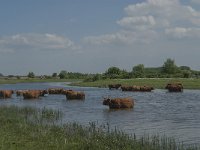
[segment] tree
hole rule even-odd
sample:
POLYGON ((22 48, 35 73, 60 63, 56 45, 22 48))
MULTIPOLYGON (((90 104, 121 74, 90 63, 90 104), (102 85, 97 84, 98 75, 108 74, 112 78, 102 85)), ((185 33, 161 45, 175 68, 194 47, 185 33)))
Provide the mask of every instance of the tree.
POLYGON ((52 77, 56 78, 57 77, 57 73, 53 73, 52 76, 52 77))
POLYGON ((0 77, 3 77, 3 75, 4 74, 0 73, 0 77))
POLYGON ((133 77, 137 77, 135 78, 140 77, 141 78, 145 76, 145 72, 144 65, 143 64, 139 64, 135 66, 134 66, 132 70, 133 77))
POLYGON ((186 66, 180 66, 180 68, 179 66, 180 70, 186 70, 190 71, 191 70, 190 67, 186 66))
POLYGON ((62 70, 59 74, 58 76, 61 78, 59 79, 63 79, 67 78, 68 74, 67 71, 62 70))
POLYGON ((27 76, 30 78, 34 78, 35 76, 36 75, 32 72, 29 72, 27 76))
POLYGON ((175 61, 169 58, 164 62, 163 67, 163 72, 169 74, 174 74, 178 71, 178 67, 176 66, 175 61))
POLYGON ((187 70, 182 70, 183 77, 186 78, 190 78, 192 74, 191 71, 187 70))
POLYGON ((119 78, 121 73, 121 70, 117 67, 112 67, 108 68, 108 69, 105 73, 105 75, 109 78, 119 78))

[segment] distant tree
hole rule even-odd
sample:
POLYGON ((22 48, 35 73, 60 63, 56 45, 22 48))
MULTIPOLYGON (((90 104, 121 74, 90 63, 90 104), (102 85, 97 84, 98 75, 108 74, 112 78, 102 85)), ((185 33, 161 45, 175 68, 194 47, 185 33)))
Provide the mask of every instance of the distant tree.
POLYGON ((15 76, 13 75, 8 75, 9 78, 13 78, 15 76))
POLYGON ((140 77, 141 78, 145 76, 145 72, 144 65, 143 64, 139 64, 135 66, 134 66, 132 70, 133 77, 137 77, 135 78, 140 77))
POLYGON ((192 72, 188 70, 183 70, 182 73, 184 78, 190 78, 192 76, 192 72))
POLYGON ((109 78, 119 78, 121 74, 121 70, 117 67, 112 67, 108 68, 109 69, 105 72, 105 76, 109 78))
POLYGON ((179 66, 180 70, 191 70, 190 67, 186 66, 180 66, 180 68, 179 66))
POLYGON ((128 79, 131 78, 131 73, 126 71, 127 70, 122 70, 120 76, 120 78, 124 79, 128 79))
POLYGON ((56 78, 58 76, 57 73, 53 73, 52 76, 52 77, 56 78))
POLYGON ((173 74, 177 72, 178 71, 178 67, 176 66, 175 61, 169 58, 164 62, 163 67, 163 72, 167 74, 173 74))
POLYGON ((59 73, 58 77, 59 75, 60 79, 63 79, 67 78, 68 74, 67 71, 63 70, 59 73))
POLYGON ((0 75, 0 77, 3 77, 4 76, 1 72, 0 75))
POLYGON ((34 78, 35 76, 36 75, 32 72, 29 72, 27 76, 30 78, 34 78))

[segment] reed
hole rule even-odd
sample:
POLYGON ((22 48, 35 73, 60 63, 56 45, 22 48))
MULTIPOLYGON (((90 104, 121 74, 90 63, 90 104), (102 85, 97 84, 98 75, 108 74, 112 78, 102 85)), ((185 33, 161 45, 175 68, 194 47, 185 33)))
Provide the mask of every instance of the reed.
POLYGON ((59 150, 112 150, 199 150, 200 148, 196 146, 186 146, 182 143, 178 143, 172 138, 157 135, 151 136, 146 135, 142 137, 137 138, 134 134, 132 135, 125 134, 123 131, 116 129, 111 129, 110 124, 99 125, 96 123, 92 122, 87 125, 81 125, 76 123, 58 124, 54 124, 62 119, 62 112, 44 108, 40 109, 29 107, 3 106, 0 106, 0 136, 0 149, 7 150, 7 149, 12 150, 18 149, 23 150, 33 150, 37 149, 52 150, 58 149, 59 150))

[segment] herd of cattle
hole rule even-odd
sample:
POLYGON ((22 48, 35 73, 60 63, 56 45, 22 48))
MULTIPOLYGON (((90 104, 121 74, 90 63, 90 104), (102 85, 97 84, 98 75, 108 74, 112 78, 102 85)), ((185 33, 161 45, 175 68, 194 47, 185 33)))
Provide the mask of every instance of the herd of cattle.
POLYGON ((9 90, 0 90, 0 98, 2 99, 6 99, 11 98, 13 93, 16 93, 16 96, 24 96, 22 97, 26 100, 27 99, 39 99, 39 97, 42 97, 47 95, 47 94, 51 95, 52 94, 59 94, 66 95, 66 98, 70 100, 75 99, 81 100, 85 99, 85 95, 84 92, 79 92, 71 90, 66 90, 62 88, 51 88, 47 90, 15 90, 17 91, 9 90))
MULTIPOLYGON (((127 108, 133 108, 134 104, 134 100, 131 98, 116 98, 112 99, 108 98, 104 98, 103 105, 108 105, 110 109, 114 109, 127 108)), ((150 92, 155 89, 154 88, 150 86, 123 86, 120 84, 112 84, 108 85, 109 89, 117 89, 121 88, 122 91, 128 91, 145 92, 150 92)), ((166 89, 170 92, 183 92, 183 85, 180 83, 170 83, 166 85, 165 89, 166 89)))
MULTIPOLYGON (((15 90, 17 91, 9 90, 0 90, 0 99, 7 99, 12 97, 12 94, 16 93, 16 96, 20 96, 24 98, 24 100, 29 99, 38 99, 41 97, 48 95, 54 94, 58 94, 65 95, 66 97, 66 99, 71 100, 75 99, 78 100, 84 100, 85 98, 85 93, 71 90, 67 90, 62 88, 50 88, 47 90, 15 90)), ((108 105, 110 109, 118 109, 129 108, 133 108, 134 104, 134 100, 131 98, 112 98, 114 99, 108 98, 104 98, 103 103, 103 105, 108 105)), ((121 88, 122 91, 133 91, 146 92, 150 92, 155 89, 154 88, 149 86, 123 86, 120 84, 110 84, 112 85, 108 85, 109 89, 117 89, 121 88)), ((183 85, 180 83, 169 83, 171 84, 167 84, 165 88, 168 89, 169 92, 182 92, 183 90, 183 85)))
MULTIPOLYGON (((137 85, 131 86, 123 86, 120 84, 112 84, 108 85, 108 86, 110 90, 113 89, 117 89, 121 88, 122 91, 129 91, 144 92, 152 92, 150 91, 154 90, 154 88, 150 86, 135 86, 137 85)), ((182 92, 183 90, 183 85, 180 83, 170 83, 166 85, 165 89, 168 89, 169 92, 182 92)))

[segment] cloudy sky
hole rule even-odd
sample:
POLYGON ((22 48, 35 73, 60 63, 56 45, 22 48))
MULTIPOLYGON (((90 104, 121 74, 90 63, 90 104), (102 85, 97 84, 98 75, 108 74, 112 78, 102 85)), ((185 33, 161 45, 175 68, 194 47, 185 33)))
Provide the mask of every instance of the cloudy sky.
POLYGON ((50 74, 64 70, 76 72, 104 72, 109 66, 116 66, 130 71, 133 66, 141 63, 148 67, 154 67, 161 66, 166 59, 170 58, 174 59, 177 65, 186 65, 194 69, 200 70, 200 0, 104 0, 16 0, 0 0, 0 72, 6 75, 13 74, 27 74, 30 70, 39 75, 44 74, 50 74))

